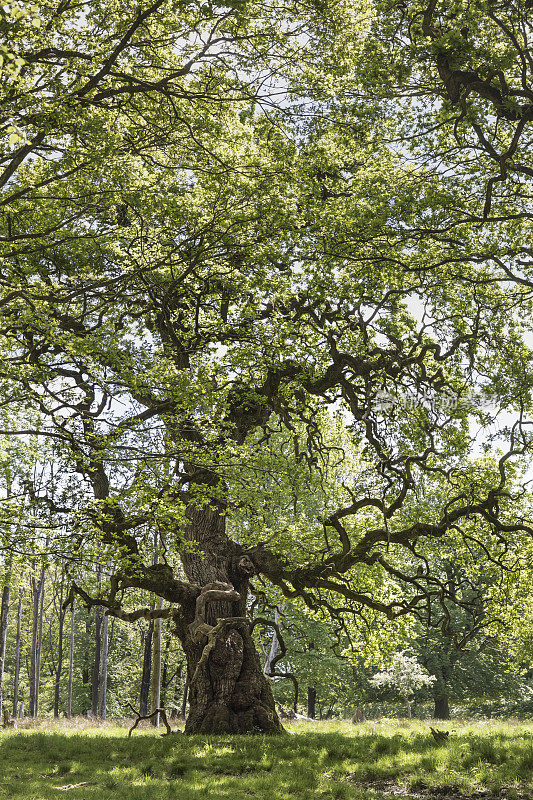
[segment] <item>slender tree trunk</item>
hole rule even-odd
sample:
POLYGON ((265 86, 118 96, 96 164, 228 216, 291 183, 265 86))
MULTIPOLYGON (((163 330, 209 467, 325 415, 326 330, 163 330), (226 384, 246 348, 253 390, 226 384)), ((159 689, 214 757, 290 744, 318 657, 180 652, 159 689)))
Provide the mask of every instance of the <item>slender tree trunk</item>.
POLYGON ((39 609, 39 620, 37 642, 36 664, 35 687, 35 717, 38 717, 39 707, 40 682, 41 672, 41 663, 43 634, 44 612, 45 582, 45 569, 43 568, 41 581, 41 585, 39 609))
MULTIPOLYGON (((91 708, 93 717, 98 717, 99 684, 101 660, 101 632, 103 615, 101 608, 97 606, 95 616, 95 648, 92 669, 91 704, 91 708)), ((102 572, 101 567, 98 567, 97 574, 97 586, 99 591, 101 585, 101 580, 102 572)))
POLYGON ((183 692, 183 696, 181 708, 181 717, 185 719, 186 715, 187 705, 188 701, 189 679, 188 674, 185 680, 183 692))
MULTIPOLYGON (((162 623, 161 618, 154 621, 152 651, 152 670, 151 677, 150 698, 151 712, 155 711, 160 706, 161 688, 161 645, 162 623)), ((159 726, 159 713, 152 718, 152 724, 157 727, 159 726)), ((155 605, 160 610, 163 605, 162 599, 155 605)))
POLYGON ((183 665, 180 661, 174 675, 173 684, 172 710, 170 715, 171 719, 175 719, 179 716, 178 707, 180 703, 181 695, 181 690, 183 670, 183 665))
POLYGON ((75 633, 75 599, 73 599, 71 610, 70 625, 69 659, 68 685, 67 704, 67 716, 70 720, 72 716, 72 702, 73 680, 74 649, 75 633))
POLYGON ((101 719, 105 720, 107 715, 107 687, 108 665, 109 628, 109 616, 105 614, 103 618, 102 633, 101 663, 100 676, 99 701, 99 715, 101 719))
MULTIPOLYGON (((274 630, 269 651, 266 657, 265 662, 263 669, 266 676, 270 675, 272 662, 278 654, 279 650, 279 643, 276 631, 274 630)), ((278 615, 275 611, 275 622, 278 623, 278 615)))
MULTIPOLYGON (((152 650, 152 666, 150 690, 150 713, 153 713, 156 709, 160 707, 161 693, 161 659, 162 619, 154 619, 152 650)), ((154 535, 154 566, 159 562, 159 533, 156 531, 154 535)), ((159 728, 159 714, 156 714, 151 720, 152 725, 159 728)), ((163 598, 158 598, 155 606, 157 610, 161 610, 163 606, 163 598)))
POLYGON ((7 632, 10 596, 10 589, 9 585, 4 585, 0 610, 0 714, 1 716, 3 705, 3 692, 4 670, 7 632))
MULTIPOLYGON (((13 559, 13 555, 11 552, 8 563, 5 566, 5 584, 3 588, 0 609, 0 715, 2 714, 3 706, 4 672, 5 666, 5 659, 8 621, 10 601, 10 587, 13 559)), ((7 497, 11 496, 11 483, 8 479, 7 490, 7 497)))
POLYGON ((60 590, 59 611, 58 642, 58 652, 54 691, 54 718, 59 718, 60 693, 61 680, 63 661, 63 647, 64 629, 65 611, 62 607, 63 601, 63 580, 62 578, 60 590))
POLYGON ((412 720, 412 715, 411 702, 407 699, 405 698, 406 705, 408 717, 409 720, 412 720))
POLYGON ((32 718, 36 718, 38 714, 40 671, 42 640, 42 634, 43 622, 42 615, 44 604, 44 595, 45 567, 43 563, 39 579, 32 575, 33 607, 32 634, 30 657, 30 675, 29 698, 29 713, 32 718))
POLYGON ((308 686, 307 691, 307 716, 312 719, 315 719, 316 715, 316 706, 317 692, 315 687, 308 686))
POLYGON ((100 673, 101 649, 101 638, 102 616, 101 610, 97 606, 95 616, 95 642, 94 657, 91 674, 91 710, 94 717, 98 716, 99 677, 100 673))
MULTIPOLYGON (((140 715, 146 715, 148 712, 148 704, 150 685, 152 650, 152 639, 155 621, 151 620, 145 633, 144 642, 143 665, 140 694, 140 715)), ((152 602, 152 610, 155 606, 152 602)))
POLYGON ((183 614, 178 626, 178 633, 187 659, 189 682, 189 714, 186 724, 186 733, 281 733, 283 729, 277 716, 270 684, 263 671, 251 632, 251 625, 246 616, 246 603, 250 573, 249 564, 240 560, 238 547, 225 534, 225 504, 214 501, 208 507, 187 509, 189 524, 184 532, 185 538, 199 546, 182 554, 182 562, 188 580, 202 587, 217 582, 232 586, 239 595, 239 600, 207 602, 203 622, 213 628, 219 619, 224 620, 208 638, 190 627, 196 620, 196 605, 182 608, 183 614))
POLYGON ((14 681, 13 690, 13 717, 17 717, 18 712, 19 690, 20 668, 21 642, 22 603, 24 591, 22 585, 19 588, 19 593, 17 615, 15 649, 14 681))
POLYGON ((92 625, 91 626, 92 618, 91 614, 88 610, 85 615, 85 633, 83 653, 82 683, 86 685, 90 683, 91 664, 91 647, 92 625))
POLYGON ((172 637, 167 628, 167 634, 166 632, 164 650, 162 654, 161 692, 161 705, 166 708, 167 691, 172 680, 172 675, 169 679, 169 659, 172 637))

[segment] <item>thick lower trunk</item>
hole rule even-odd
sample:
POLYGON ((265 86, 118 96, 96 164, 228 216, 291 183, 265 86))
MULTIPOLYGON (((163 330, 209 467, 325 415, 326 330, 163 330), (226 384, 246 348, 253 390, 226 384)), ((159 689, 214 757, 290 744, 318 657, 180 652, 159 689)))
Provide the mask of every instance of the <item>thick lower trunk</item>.
POLYGON ((434 697, 434 718, 439 719, 446 720, 450 719, 449 699, 448 696, 443 694, 434 697))
POLYGON ((436 675, 437 679, 433 686, 434 710, 434 718, 446 720, 450 719, 449 698, 449 694, 446 677, 442 672, 436 675))
POLYGON ((189 641, 185 647, 190 678, 189 693, 189 712, 185 729, 185 733, 282 733, 283 729, 277 716, 270 683, 263 673, 258 654, 251 636, 249 623, 244 620, 236 621, 223 628, 213 641, 213 647, 206 653, 205 648, 210 646, 206 640, 199 644, 189 641))
POLYGON ((251 633, 251 624, 246 618, 246 602, 250 572, 238 559, 239 549, 226 535, 224 508, 188 509, 190 523, 186 531, 186 538, 198 545, 199 550, 195 552, 191 549, 183 555, 183 565, 189 580, 205 588, 216 581, 234 588, 240 598, 235 600, 209 602, 205 607, 204 624, 211 632, 196 632, 189 627, 195 619, 197 608, 183 608, 183 616, 178 631, 187 660, 189 684, 189 713, 185 729, 186 733, 283 733, 283 728, 277 716, 269 679, 265 676, 251 633))

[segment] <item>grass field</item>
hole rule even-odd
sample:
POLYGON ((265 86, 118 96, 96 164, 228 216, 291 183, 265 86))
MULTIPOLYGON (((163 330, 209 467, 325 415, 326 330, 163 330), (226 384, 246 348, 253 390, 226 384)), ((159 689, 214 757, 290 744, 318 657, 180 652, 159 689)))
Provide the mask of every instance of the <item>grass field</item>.
POLYGON ((382 800, 396 798, 501 798, 533 800, 533 723, 447 723, 444 727, 450 730, 450 743, 438 747, 430 736, 427 724, 385 721, 354 726, 348 723, 293 723, 286 737, 189 737, 179 734, 161 738, 154 729, 136 732, 128 740, 126 728, 107 724, 102 726, 74 722, 61 724, 41 722, 38 727, 0 734, 0 799, 53 800, 67 797, 71 800, 200 800, 248 800, 254 798, 273 800, 320 798, 324 800, 382 800))

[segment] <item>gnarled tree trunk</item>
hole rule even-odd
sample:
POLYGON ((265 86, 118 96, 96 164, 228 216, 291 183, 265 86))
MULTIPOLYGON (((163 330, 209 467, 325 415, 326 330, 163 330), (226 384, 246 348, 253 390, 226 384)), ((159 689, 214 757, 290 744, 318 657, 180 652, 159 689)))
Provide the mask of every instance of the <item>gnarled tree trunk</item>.
POLYGON ((239 558, 239 548, 226 536, 224 508, 211 504, 210 508, 188 510, 189 523, 185 536, 198 547, 195 551, 191 549, 183 555, 183 564, 188 580, 204 588, 194 606, 184 607, 181 619, 177 623, 177 629, 187 660, 189 684, 189 713, 185 729, 186 733, 282 733, 283 729, 277 716, 270 684, 264 674, 252 636, 250 620, 246 619, 246 601, 249 578, 254 566, 246 559, 239 558))
POLYGON ((210 642, 205 636, 199 644, 188 637, 183 644, 187 658, 190 684, 189 695, 189 713, 185 729, 186 733, 281 733, 283 729, 278 719, 270 686, 263 672, 251 634, 249 621, 241 618, 221 627, 210 642), (205 657, 206 647, 210 649, 205 657))

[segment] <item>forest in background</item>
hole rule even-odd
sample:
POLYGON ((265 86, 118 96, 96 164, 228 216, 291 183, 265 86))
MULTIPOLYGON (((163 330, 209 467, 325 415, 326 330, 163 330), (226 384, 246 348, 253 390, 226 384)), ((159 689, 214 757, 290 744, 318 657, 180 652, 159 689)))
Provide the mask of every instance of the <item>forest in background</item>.
MULTIPOLYGON (((185 718, 188 686, 185 657, 166 623, 140 620, 133 626, 75 602, 68 608, 64 607, 69 578, 63 567, 36 560, 17 569, 11 561, 3 590, 0 623, 0 671, 2 682, 0 701, 14 718, 83 716, 102 719, 131 717, 133 708, 144 716, 160 706, 165 707, 170 719, 185 718)), ((270 674, 273 658, 282 657, 275 670, 293 677, 274 679, 274 696, 281 707, 315 719, 355 718, 359 721, 387 716, 406 716, 405 705, 397 687, 373 687, 371 681, 379 667, 389 663, 396 647, 403 646, 438 680, 436 686, 422 687, 413 693, 414 717, 530 717, 533 713, 533 680, 529 636, 517 642, 515 631, 506 636, 502 630, 497 636, 478 630, 467 648, 457 651, 451 637, 419 625, 400 639, 376 635, 357 651, 330 621, 313 619, 303 609, 285 602, 272 617, 282 633, 282 649, 274 632, 257 638, 265 674, 270 674)), ((469 619, 455 613, 454 632, 459 635, 468 632, 469 619)))

